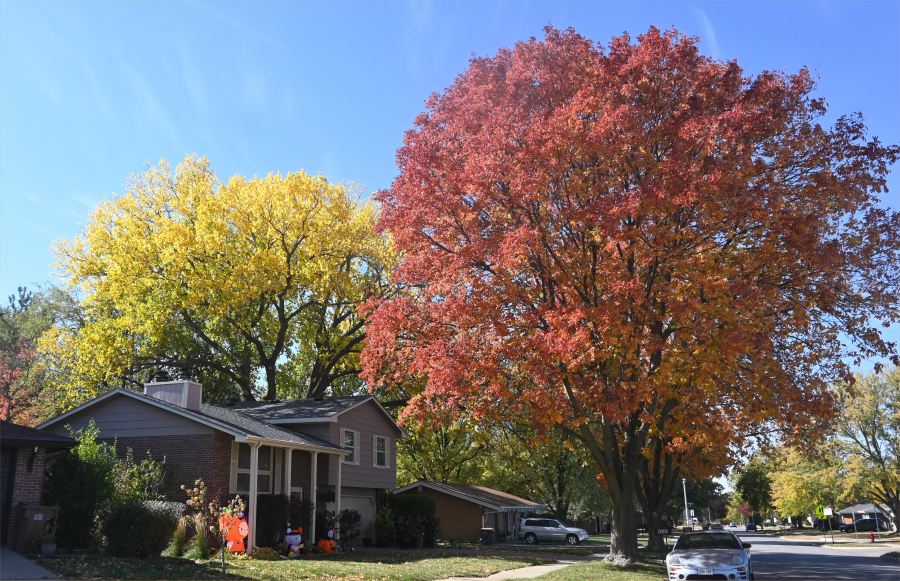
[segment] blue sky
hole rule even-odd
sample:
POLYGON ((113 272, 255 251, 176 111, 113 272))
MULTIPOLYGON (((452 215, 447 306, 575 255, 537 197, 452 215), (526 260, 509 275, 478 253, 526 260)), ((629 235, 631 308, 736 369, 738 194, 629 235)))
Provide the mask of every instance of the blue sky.
MULTIPOLYGON (((471 54, 486 56, 527 37, 540 36, 546 23, 569 28, 604 44, 625 30, 635 36, 653 25, 699 36, 704 54, 723 59, 736 59, 748 74, 771 68, 792 72, 805 65, 822 74, 818 92, 829 101, 831 121, 839 114, 862 110, 873 133, 889 144, 900 142, 900 3, 430 3, 50 3, 2 1, 0 11, 0 298, 12 294, 17 286, 47 281, 52 271, 50 245, 55 239, 75 237, 93 205, 122 190, 128 176, 165 157, 175 164, 190 152, 208 156, 219 177, 300 170, 364 184, 370 191, 388 186, 396 172, 394 153, 430 93, 444 89, 466 67, 471 54)), ((886 204, 898 209, 898 172, 895 167, 886 204)))

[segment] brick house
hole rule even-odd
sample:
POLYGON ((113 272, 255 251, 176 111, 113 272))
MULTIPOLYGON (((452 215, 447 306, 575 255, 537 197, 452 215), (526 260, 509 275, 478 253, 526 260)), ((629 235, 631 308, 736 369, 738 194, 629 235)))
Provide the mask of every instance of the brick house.
POLYGON ((394 490, 394 494, 429 496, 434 499, 436 507, 436 516, 440 518, 442 533, 445 540, 456 539, 476 542, 481 540, 481 528, 492 528, 496 531, 498 541, 514 535, 518 519, 524 517, 546 506, 517 496, 483 486, 444 483, 422 480, 394 490))
POLYGON ((0 476, 2 480, 0 487, 0 499, 2 503, 0 510, 0 543, 4 546, 15 547, 21 505, 41 504, 44 479, 45 453, 71 449, 78 443, 70 437, 47 433, 31 428, 0 420, 0 476))
MULTIPOLYGON (((75 430, 86 426, 93 419, 104 441, 115 440, 120 456, 130 447, 138 461, 149 453, 155 459, 167 459, 165 494, 168 500, 185 501, 186 495, 179 488, 202 477, 212 495, 224 500, 239 493, 249 501, 248 520, 256 523, 256 498, 258 494, 281 494, 314 501, 325 488, 335 492, 335 502, 324 507, 329 510, 353 508, 361 512, 363 528, 374 522, 376 497, 396 485, 396 439, 406 436, 374 396, 282 400, 209 405, 202 403, 202 385, 184 377, 175 381, 161 381, 145 384, 143 393, 124 389, 114 389, 38 426, 43 432, 64 435, 68 424, 75 430)), ((254 546, 255 532, 251 525, 248 546, 254 546)))

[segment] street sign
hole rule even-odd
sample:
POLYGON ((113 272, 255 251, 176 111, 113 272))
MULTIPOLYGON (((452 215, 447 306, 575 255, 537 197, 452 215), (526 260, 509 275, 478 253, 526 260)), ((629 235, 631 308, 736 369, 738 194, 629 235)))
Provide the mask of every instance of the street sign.
POLYGON ((815 511, 816 515, 819 519, 824 519, 825 517, 825 509, 824 505, 820 505, 816 507, 815 511))
POLYGON ((659 535, 667 536, 671 534, 671 529, 667 528, 660 528, 656 529, 656 534, 659 535))
POLYGON ((690 515, 691 517, 695 516, 695 512, 694 509, 691 509, 690 511, 690 515))
POLYGON ((832 516, 833 514, 833 510, 830 508, 824 508, 824 515, 827 516, 832 516))

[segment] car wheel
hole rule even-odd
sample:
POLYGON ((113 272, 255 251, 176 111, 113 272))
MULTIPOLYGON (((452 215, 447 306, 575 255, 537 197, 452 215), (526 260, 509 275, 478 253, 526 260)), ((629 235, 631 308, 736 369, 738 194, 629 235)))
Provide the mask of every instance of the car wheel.
POLYGON ((566 540, 567 544, 573 546, 579 544, 579 541, 576 535, 572 534, 568 535, 567 534, 566 540))
POLYGON ((533 533, 527 533, 525 536, 525 540, 527 544, 537 544, 538 540, 536 535, 533 533))

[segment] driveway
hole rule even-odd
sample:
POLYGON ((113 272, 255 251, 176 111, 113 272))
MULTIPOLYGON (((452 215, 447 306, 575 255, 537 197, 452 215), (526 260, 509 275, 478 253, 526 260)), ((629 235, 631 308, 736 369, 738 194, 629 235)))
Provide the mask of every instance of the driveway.
POLYGON ((734 530, 743 541, 752 543, 751 553, 755 578, 759 581, 776 580, 848 580, 871 581, 898 581, 898 567, 897 563, 879 559, 879 555, 896 549, 896 547, 843 547, 839 545, 826 547, 819 546, 811 541, 789 541, 757 533, 734 530))

